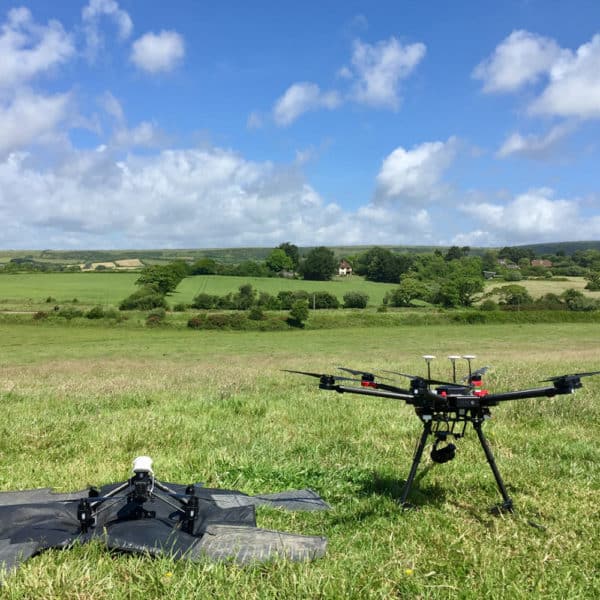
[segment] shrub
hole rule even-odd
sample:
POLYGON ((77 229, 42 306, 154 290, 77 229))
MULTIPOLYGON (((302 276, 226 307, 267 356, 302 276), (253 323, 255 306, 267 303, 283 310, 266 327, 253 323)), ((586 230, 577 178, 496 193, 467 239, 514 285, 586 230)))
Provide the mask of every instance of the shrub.
POLYGON ((261 308, 257 306, 255 306, 250 309, 248 313, 248 319, 256 321, 264 320, 265 316, 261 308))
POLYGON ((204 293, 200 293, 194 297, 192 304, 192 308, 209 310, 216 306, 219 299, 219 296, 204 293))
POLYGON ((56 298, 52 297, 53 296, 48 296, 45 301, 47 303, 51 303, 56 302, 56 298))
POLYGON ((260 292, 257 301, 257 305, 266 310, 277 310, 281 309, 281 304, 278 298, 266 292, 260 292))
POLYGON ((85 314, 85 317, 89 319, 99 319, 104 318, 105 314, 103 308, 100 306, 96 306, 91 309, 85 314))
POLYGON ((339 301, 336 296, 328 292, 320 291, 322 292, 316 292, 310 295, 308 299, 310 308, 319 309, 335 309, 339 308, 339 301))
POLYGON ((65 307, 57 311, 57 316, 70 320, 74 318, 83 317, 83 311, 72 307, 65 307))
POLYGON ((149 313, 146 319, 146 326, 151 327, 155 327, 161 325, 165 322, 166 314, 164 308, 158 308, 149 313))
POLYGON ((43 311, 36 311, 38 312, 34 313, 33 318, 35 320, 42 320, 47 319, 49 315, 47 312, 43 311))
POLYGON ((164 295, 157 292, 152 288, 148 287, 144 287, 135 292, 121 302, 119 306, 119 310, 151 310, 157 308, 168 308, 164 295))
POLYGON ((496 302, 491 299, 487 299, 480 304, 479 308, 483 311, 493 311, 498 309, 498 306, 496 302))
POLYGON ((358 291, 349 292, 343 295, 344 304, 344 308, 359 308, 361 309, 366 308, 368 301, 369 297, 366 293, 358 291))
POLYGON ((303 328, 304 326, 304 321, 306 321, 309 315, 308 303, 304 300, 297 300, 293 304, 288 317, 287 321, 289 325, 294 327, 303 328))
POLYGON ((187 307, 188 306, 184 303, 177 303, 173 308, 174 311, 177 312, 182 312, 186 311, 187 307))

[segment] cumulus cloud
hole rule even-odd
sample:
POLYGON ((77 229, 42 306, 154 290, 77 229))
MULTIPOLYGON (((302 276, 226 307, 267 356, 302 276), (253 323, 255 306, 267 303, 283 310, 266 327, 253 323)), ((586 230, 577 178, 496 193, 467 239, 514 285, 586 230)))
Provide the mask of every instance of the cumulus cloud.
POLYGON ((131 61, 139 68, 150 73, 164 72, 173 70, 181 61, 185 54, 185 46, 183 38, 180 34, 174 31, 166 31, 164 30, 157 34, 151 32, 144 35, 133 43, 131 54, 131 61))
POLYGON ((542 86, 535 98, 529 103, 528 112, 532 115, 545 115, 586 119, 600 118, 600 35, 596 33, 590 41, 580 46, 576 51, 561 48, 554 40, 521 30, 514 32, 498 45, 492 55, 477 66, 473 73, 474 77, 482 80, 484 92, 514 92, 528 84, 538 83, 542 86))
POLYGON ((552 127, 545 135, 523 135, 518 132, 512 133, 505 141, 497 153, 498 158, 505 158, 509 156, 516 155, 534 159, 543 159, 548 157, 556 148, 564 138, 572 132, 575 128, 574 124, 564 123, 552 127))
POLYGON ((426 51, 425 45, 421 43, 402 45, 396 38, 392 37, 386 41, 381 41, 374 45, 364 43, 359 40, 355 41, 352 58, 352 70, 343 67, 340 73, 347 78, 352 74, 356 79, 353 91, 353 98, 358 102, 373 106, 396 109, 400 106, 399 83, 410 75, 425 55, 426 51))
POLYGON ((24 84, 36 77, 65 62, 73 56, 75 50, 71 36, 67 33, 59 22, 51 19, 46 26, 35 23, 31 13, 27 8, 21 7, 8 11, 6 23, 2 23, 0 37, 0 88, 10 89, 24 84))
POLYGON ((130 36, 133 29, 133 23, 128 13, 120 8, 118 4, 115 0, 91 0, 82 10, 82 17, 87 46, 86 52, 89 59, 94 60, 98 52, 104 46, 104 39, 100 27, 100 23, 103 18, 109 18, 117 28, 118 32, 118 36, 121 40, 125 40, 130 36))
POLYGON ((555 199, 553 191, 547 188, 531 190, 517 196, 505 204, 498 204, 482 202, 465 204, 460 207, 461 211, 478 221, 480 230, 471 234, 461 234, 461 241, 474 241, 483 239, 486 235, 490 243, 528 243, 569 239, 573 240, 596 239, 600 233, 600 216, 585 217, 582 213, 579 200, 555 199))
POLYGON ((513 92, 525 84, 537 81, 543 74, 547 73, 564 52, 554 40, 522 30, 513 32, 497 46, 492 55, 477 66, 473 73, 474 77, 483 81, 483 88, 485 92, 513 92))
POLYGON ((536 114, 557 115, 565 117, 600 118, 600 35, 596 34, 589 43, 581 45, 576 52, 566 51, 560 57, 552 66, 549 72, 550 80, 548 84, 541 94, 530 106, 531 113, 536 114))
POLYGON ((12 247, 162 247, 167 246, 188 247, 269 246, 290 238, 300 245, 372 243, 373 235, 381 243, 415 243, 427 240, 430 228, 429 215, 422 209, 397 211, 390 207, 367 205, 354 212, 344 210, 334 202, 326 202, 306 180, 298 168, 249 161, 234 152, 220 149, 166 150, 151 156, 128 154, 126 158, 118 158, 105 146, 94 151, 74 151, 51 170, 40 169, 26 153, 13 153, 0 163, 0 218, 11 225, 4 232, 5 243, 12 247))
POLYGON ((34 94, 28 91, 21 91, 16 93, 15 97, 7 104, 0 103, 0 156, 33 143, 45 142, 45 138, 51 137, 57 126, 67 118, 70 101, 70 94, 60 94, 47 96, 34 94))
POLYGON ((378 201, 392 200, 417 201, 429 201, 439 197, 441 192, 444 188, 441 182, 442 176, 454 159, 457 149, 457 141, 454 137, 445 142, 440 141, 424 143, 407 150, 400 146, 384 159, 382 166, 376 178, 377 186, 376 197, 378 201))
POLYGON ((273 111, 274 118, 276 123, 281 126, 285 126, 289 125, 299 117, 306 112, 320 108, 324 108, 333 109, 340 105, 341 101, 339 94, 333 91, 329 92, 322 92, 318 85, 308 82, 294 83, 286 91, 276 102, 273 111))

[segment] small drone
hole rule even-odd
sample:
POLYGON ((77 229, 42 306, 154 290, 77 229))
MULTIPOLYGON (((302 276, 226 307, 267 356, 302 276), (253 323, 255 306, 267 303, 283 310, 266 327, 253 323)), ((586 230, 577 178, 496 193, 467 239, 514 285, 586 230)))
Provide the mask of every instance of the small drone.
POLYGON ((423 430, 414 455, 411 468, 400 498, 400 505, 404 508, 413 508, 407 500, 429 436, 433 435, 435 441, 430 456, 435 463, 445 463, 455 458, 457 447, 448 440, 462 438, 465 434, 467 423, 471 423, 476 432, 503 499, 502 503, 493 508, 494 512, 513 511, 513 502, 508 493, 487 440, 482 432, 482 424, 492 416, 488 407, 495 406, 504 401, 569 394, 582 387, 581 378, 600 374, 599 371, 560 375, 542 381, 552 384, 544 387, 498 393, 490 393, 482 387, 482 376, 488 371, 489 367, 472 370, 472 361, 477 357, 473 355, 453 356, 448 357, 452 364, 453 382, 446 382, 431 378, 431 363, 436 357, 432 355, 423 355, 427 368, 427 378, 391 371, 383 371, 393 375, 405 377, 410 380, 410 388, 406 389, 387 383, 382 383, 375 379, 389 379, 369 372, 342 367, 337 368, 360 378, 355 378, 290 370, 285 371, 319 378, 319 389, 344 393, 350 393, 401 400, 415 407, 415 412, 423 424, 423 430), (456 363, 460 358, 468 362, 468 375, 457 384, 456 363), (360 386, 345 384, 338 381, 360 382, 360 386))

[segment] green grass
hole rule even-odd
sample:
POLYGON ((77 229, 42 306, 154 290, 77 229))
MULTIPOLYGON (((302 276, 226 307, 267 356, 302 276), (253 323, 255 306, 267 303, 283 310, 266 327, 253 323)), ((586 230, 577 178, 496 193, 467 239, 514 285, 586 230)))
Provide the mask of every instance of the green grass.
POLYGON ((132 273, 32 273, 28 274, 0 275, 0 309, 8 306, 19 307, 25 310, 35 310, 44 308, 45 302, 49 296, 57 300, 50 305, 70 302, 75 298, 81 303, 89 305, 116 305, 136 289, 135 282, 140 274, 132 273))
POLYGON ((525 280, 514 282, 507 282, 496 280, 486 281, 486 292, 494 288, 514 284, 522 286, 526 288, 531 296, 536 299, 549 293, 559 295, 567 289, 572 288, 582 292, 587 296, 600 299, 600 292, 590 292, 584 289, 587 283, 586 279, 582 277, 569 277, 564 281, 556 281, 539 279, 525 280))
MULTIPOLYGON (((281 368, 332 372, 338 366, 423 373, 422 354, 478 353, 478 364, 493 364, 486 386, 493 389, 538 385, 539 380, 556 373, 599 369, 600 326, 592 324, 367 328, 255 333, 74 327, 66 325, 0 323, 3 353, 0 357, 0 490, 50 486, 64 491, 126 478, 133 456, 146 453, 154 457, 157 476, 167 481, 198 482, 256 493, 303 487, 315 488, 334 508, 318 515, 259 509, 259 526, 329 538, 327 556, 310 564, 280 562, 248 568, 111 555, 98 545, 48 552, 27 562, 0 590, 2 598, 190 598, 198 596, 232 598, 596 598, 600 593, 598 569, 599 408, 600 378, 589 378, 575 396, 510 403, 496 408, 485 430, 519 512, 496 519, 485 510, 500 499, 473 431, 461 441, 455 462, 434 466, 425 459, 412 498, 422 509, 404 514, 396 505, 421 425, 409 406, 395 402, 319 391, 312 380, 280 372, 281 368)), ((435 377, 449 378, 450 362, 441 359, 433 364, 435 377)))

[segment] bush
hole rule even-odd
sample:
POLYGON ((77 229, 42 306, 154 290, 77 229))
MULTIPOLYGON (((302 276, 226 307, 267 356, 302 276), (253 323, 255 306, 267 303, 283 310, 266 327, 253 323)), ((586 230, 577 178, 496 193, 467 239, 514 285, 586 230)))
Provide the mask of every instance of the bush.
POLYGON ((70 320, 74 318, 83 317, 83 311, 75 308, 69 307, 65 307, 57 311, 57 316, 70 320))
POLYGON ((163 308, 159 308, 149 313, 146 319, 146 326, 150 327, 154 327, 162 325, 165 321, 166 317, 166 313, 163 308))
POLYGON ((99 319, 104 318, 105 314, 103 308, 100 306, 96 306, 91 309, 85 314, 85 317, 89 319, 99 319))
POLYGON ((144 287, 135 292, 121 302, 119 306, 119 310, 151 310, 157 308, 168 308, 164 295, 157 292, 152 288, 148 287, 144 287))
POLYGON ((247 320, 244 314, 237 313, 215 313, 211 314, 201 314, 189 319, 187 326, 194 329, 245 329, 244 325, 247 320))
POLYGON ((51 303, 56 302, 56 298, 52 297, 53 296, 48 296, 45 301, 47 303, 51 303))
POLYGON ((265 316, 261 308, 257 306, 255 306, 250 309, 248 313, 248 319, 256 321, 264 320, 265 316))
POLYGON ((43 320, 48 318, 49 315, 50 314, 44 311, 36 311, 38 312, 34 313, 33 318, 35 320, 43 320))
POLYGON ((173 308, 174 312, 185 312, 187 309, 187 305, 184 303, 177 303, 173 308))
POLYGON ((496 302, 495 302, 491 299, 487 299, 480 304, 479 308, 483 311, 493 311, 498 309, 498 306, 496 302))
POLYGON ((294 327, 303 328, 304 326, 304 321, 306 321, 309 315, 309 311, 308 306, 306 300, 297 300, 293 304, 288 317, 287 321, 289 325, 294 327))
POLYGON ((357 308, 361 309, 366 308, 368 301, 369 297, 366 293, 358 291, 354 291, 346 293, 343 297, 344 303, 344 308, 357 308))
POLYGON ((277 310, 281 309, 281 304, 278 298, 266 292, 260 292, 257 302, 257 305, 266 310, 277 310))
POLYGON ((339 301, 336 296, 328 292, 320 291, 322 292, 316 292, 310 295, 308 299, 309 303, 309 308, 318 309, 339 309, 339 301))
POLYGON ((206 310, 210 309, 215 308, 219 300, 219 296, 201 293, 194 297, 191 307, 197 309, 202 309, 206 310))

